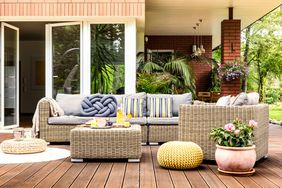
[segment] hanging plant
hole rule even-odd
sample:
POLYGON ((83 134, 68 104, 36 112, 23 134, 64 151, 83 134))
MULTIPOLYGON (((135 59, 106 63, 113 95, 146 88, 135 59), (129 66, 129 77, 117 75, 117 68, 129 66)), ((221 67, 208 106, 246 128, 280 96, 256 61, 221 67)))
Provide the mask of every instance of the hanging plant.
POLYGON ((227 62, 219 67, 219 75, 220 79, 224 80, 229 81, 235 80, 241 78, 243 76, 247 75, 248 71, 246 66, 244 62, 236 61, 232 61, 234 62, 227 62))

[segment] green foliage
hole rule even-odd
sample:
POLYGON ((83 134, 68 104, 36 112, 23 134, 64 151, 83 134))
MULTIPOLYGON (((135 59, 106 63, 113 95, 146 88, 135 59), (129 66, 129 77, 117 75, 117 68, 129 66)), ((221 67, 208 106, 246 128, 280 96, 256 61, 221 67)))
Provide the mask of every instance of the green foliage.
POLYGON ((247 65, 248 63, 250 71, 248 83, 253 82, 249 85, 251 85, 251 91, 254 87, 260 95, 261 100, 264 100, 266 92, 267 80, 272 77, 281 78, 282 74, 282 55, 281 51, 282 47, 282 36, 281 32, 282 28, 281 21, 282 23, 282 13, 278 7, 278 9, 270 13, 253 24, 247 30, 243 31, 243 34, 247 32, 250 34, 244 35, 242 48, 244 51, 247 47, 248 49, 244 54, 245 58, 248 57, 247 65))
POLYGON ((252 121, 247 125, 247 124, 241 122, 241 121, 237 119, 233 121, 233 123, 226 124, 224 128, 221 127, 212 129, 209 135, 209 138, 214 140, 218 145, 232 147, 243 147, 252 146, 253 144, 252 138, 253 136, 253 129, 256 125, 256 122, 252 121))
POLYGON ((150 61, 138 63, 139 67, 138 66, 137 83, 137 90, 146 92, 151 93, 168 93, 166 94, 175 93, 180 93, 191 92, 195 95, 195 81, 190 67, 187 63, 187 60, 184 58, 173 58, 165 62, 159 60, 155 62, 150 61))
MULTIPOLYGON (((96 24, 91 26, 91 93, 115 93, 113 82, 114 84, 117 76, 122 75, 120 74, 117 75, 117 70, 125 66, 116 67, 124 62, 124 24, 96 24)), ((120 77, 119 80, 123 82, 120 83, 124 83, 124 77, 120 77)))
POLYGON ((266 90, 266 95, 265 102, 269 104, 273 104, 279 101, 280 101, 280 97, 281 97, 280 93, 282 89, 278 88, 271 88, 266 90))
POLYGON ((275 104, 271 104, 270 107, 269 111, 270 119, 277 120, 282 120, 282 103, 280 102, 279 102, 275 104))

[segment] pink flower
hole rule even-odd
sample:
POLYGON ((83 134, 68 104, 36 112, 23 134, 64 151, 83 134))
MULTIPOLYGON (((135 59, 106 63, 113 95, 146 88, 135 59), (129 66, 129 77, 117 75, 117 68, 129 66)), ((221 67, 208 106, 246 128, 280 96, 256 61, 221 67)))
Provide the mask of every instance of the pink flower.
POLYGON ((235 130, 235 126, 231 123, 229 123, 225 125, 224 128, 226 130, 231 132, 235 130))
POLYGON ((234 132, 235 135, 239 135, 240 131, 239 129, 236 129, 234 132))
POLYGON ((249 123, 249 127, 257 127, 258 123, 254 120, 250 120, 249 123))

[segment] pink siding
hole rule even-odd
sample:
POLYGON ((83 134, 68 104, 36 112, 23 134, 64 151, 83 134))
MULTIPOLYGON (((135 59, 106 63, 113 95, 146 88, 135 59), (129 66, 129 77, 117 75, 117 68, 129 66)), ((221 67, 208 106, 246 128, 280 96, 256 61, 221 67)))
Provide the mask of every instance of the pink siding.
POLYGON ((0 16, 129 16, 138 17, 145 16, 145 0, 0 0, 0 16))

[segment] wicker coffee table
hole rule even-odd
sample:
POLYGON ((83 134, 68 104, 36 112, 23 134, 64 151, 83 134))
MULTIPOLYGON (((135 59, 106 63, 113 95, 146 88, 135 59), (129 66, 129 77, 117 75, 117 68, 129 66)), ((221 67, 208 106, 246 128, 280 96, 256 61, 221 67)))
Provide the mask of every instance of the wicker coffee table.
POLYGON ((141 154, 141 129, 140 125, 133 125, 128 128, 119 128, 99 129, 95 129, 84 127, 78 127, 71 130, 70 145, 72 162, 83 162, 83 159, 103 159, 126 158, 130 162, 140 162, 141 154))
POLYGON ((2 151, 5 153, 12 154, 22 154, 35 153, 42 152, 46 150, 47 144, 45 140, 33 138, 29 138, 27 139, 18 140, 12 139, 3 141, 0 146, 2 151))

